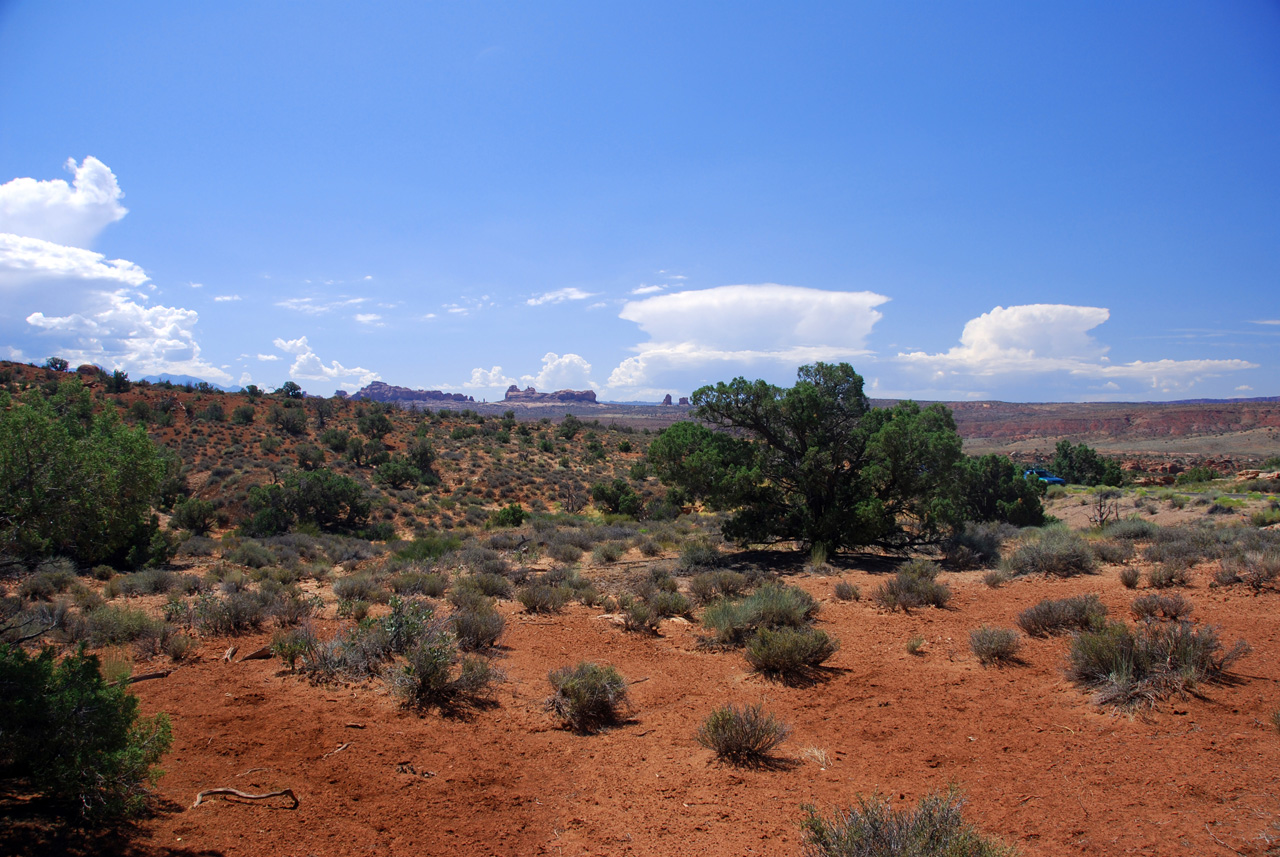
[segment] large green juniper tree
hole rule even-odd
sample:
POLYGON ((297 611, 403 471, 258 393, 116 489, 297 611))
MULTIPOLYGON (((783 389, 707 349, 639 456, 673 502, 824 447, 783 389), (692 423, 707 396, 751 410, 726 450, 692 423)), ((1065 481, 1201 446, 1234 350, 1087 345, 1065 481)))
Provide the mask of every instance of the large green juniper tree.
POLYGON ((961 441, 949 408, 936 404, 923 408, 910 400, 889 408, 872 408, 863 390, 863 379, 847 364, 817 364, 800 368, 796 384, 788 389, 741 378, 698 389, 690 398, 699 422, 677 423, 654 440, 648 458, 661 479, 715 508, 732 510, 722 529, 727 537, 743 544, 797 541, 804 548, 826 553, 866 546, 901 549, 938 542, 964 519, 961 441))

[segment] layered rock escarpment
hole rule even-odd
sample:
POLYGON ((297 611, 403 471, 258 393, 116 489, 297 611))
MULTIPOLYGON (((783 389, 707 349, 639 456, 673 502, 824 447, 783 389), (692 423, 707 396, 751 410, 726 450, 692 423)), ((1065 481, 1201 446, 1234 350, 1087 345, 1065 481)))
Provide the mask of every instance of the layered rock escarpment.
POLYGON ((596 393, 592 390, 577 391, 571 390, 563 390, 547 393, 538 392, 535 388, 531 386, 521 390, 514 384, 507 389, 504 399, 505 402, 528 403, 596 403, 596 393))

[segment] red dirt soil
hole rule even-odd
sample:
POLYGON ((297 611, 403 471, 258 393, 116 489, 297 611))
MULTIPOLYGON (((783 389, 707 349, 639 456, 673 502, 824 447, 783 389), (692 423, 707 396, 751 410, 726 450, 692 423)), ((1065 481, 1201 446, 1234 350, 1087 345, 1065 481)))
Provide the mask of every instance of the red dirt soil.
MULTIPOLYGON (((851 569, 844 576, 865 594, 859 603, 834 600, 835 577, 791 577, 823 602, 818 625, 842 641, 827 682, 791 688, 751 674, 741 653, 699 650, 696 626, 678 620, 663 622, 660 638, 629 634, 598 612, 575 605, 558 617, 530 616, 506 602, 508 629, 497 662, 506 675, 494 706, 460 719, 406 712, 378 682, 352 687, 316 687, 282 669, 278 660, 223 663, 219 656, 234 641, 242 654, 266 643, 270 636, 204 641, 200 658, 164 679, 136 684, 145 712, 169 711, 175 739, 158 792, 171 808, 141 825, 143 849, 234 855, 799 855, 802 804, 826 810, 877 790, 901 807, 955 783, 967 797, 966 818, 1029 854, 1268 854, 1267 836, 1280 838, 1280 737, 1269 718, 1280 706, 1280 595, 1207 588, 1211 571, 1199 568, 1188 591, 1198 620, 1221 626, 1224 643, 1246 638, 1255 652, 1236 665, 1236 684, 1204 686, 1201 697, 1167 702, 1155 711, 1132 715, 1100 709, 1062 676, 1068 638, 1023 639, 1021 664, 984 669, 969 650, 968 632, 982 623, 1011 627, 1018 612, 1044 598, 1096 591, 1115 617, 1125 617, 1132 598, 1112 568, 1075 580, 1022 579, 994 590, 981 583, 981 572, 942 575, 955 592, 948 609, 888 614, 866 599, 884 576, 851 569), (549 670, 585 659, 612 663, 631 681, 632 720, 606 734, 583 736, 564 731, 544 708, 549 670), (782 767, 745 771, 719 763, 692 738, 700 721, 718 704, 761 702, 793 727, 782 767), (216 797, 189 809, 198 791, 226 786, 256 793, 291 787, 301 802, 294 810, 286 799, 251 802, 216 797), (918 655, 907 654, 906 642, 917 633, 927 640, 918 655)), ((337 624, 325 619, 322 637, 337 624)))

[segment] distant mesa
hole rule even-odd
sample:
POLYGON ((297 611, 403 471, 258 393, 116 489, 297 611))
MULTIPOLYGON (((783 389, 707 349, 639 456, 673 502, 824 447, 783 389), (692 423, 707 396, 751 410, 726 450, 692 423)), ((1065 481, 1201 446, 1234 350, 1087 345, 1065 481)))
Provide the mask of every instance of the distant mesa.
POLYGON ((667 393, 662 400, 661 405, 666 406, 671 406, 673 402, 672 395, 667 393))
POLYGON ((531 386, 521 390, 514 384, 507 389, 504 399, 506 402, 529 403, 596 403, 596 393, 592 390, 577 391, 571 390, 564 390, 548 393, 541 393, 531 386))
MULTIPOLYGON (((436 390, 416 390, 388 384, 380 381, 374 381, 349 396, 352 400, 366 399, 372 401, 405 405, 430 402, 448 402, 471 403, 475 402, 474 397, 458 393, 447 393, 436 390)), ((345 391, 338 391, 335 395, 346 397, 345 391)))
POLYGON ((679 397, 678 404, 682 406, 686 406, 690 405, 688 397, 679 397))

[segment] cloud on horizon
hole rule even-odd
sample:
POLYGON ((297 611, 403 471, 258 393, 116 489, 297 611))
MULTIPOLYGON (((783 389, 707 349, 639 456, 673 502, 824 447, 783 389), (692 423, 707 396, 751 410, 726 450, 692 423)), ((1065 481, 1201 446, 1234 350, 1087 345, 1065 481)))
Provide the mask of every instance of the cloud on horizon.
POLYGON ((535 306, 546 304, 556 304, 568 301, 584 300, 597 295, 599 293, 590 293, 574 287, 568 287, 544 293, 530 298, 526 301, 526 305, 535 306))
POLYGON ((294 361, 289 370, 289 377, 294 380, 315 380, 332 382, 336 384, 355 383, 362 387, 375 380, 382 380, 378 373, 359 367, 346 367, 333 360, 327 367, 309 345, 306 335, 293 340, 277 338, 272 342, 276 348, 294 357, 294 361))
POLYGON ((63 166, 75 176, 70 186, 65 180, 38 180, 31 178, 16 178, 0 186, 0 233, 9 233, 72 247, 87 248, 105 227, 123 218, 128 212, 119 202, 123 195, 113 171, 97 159, 89 155, 78 166, 73 158, 67 160, 63 166))
POLYGON ((1258 365, 1240 359, 1156 360, 1112 364, 1107 356, 1110 347, 1093 338, 1091 331, 1111 318, 1107 308, 1054 304, 1033 304, 1005 307, 998 306, 965 324, 958 345, 943 353, 899 352, 896 360, 907 368, 930 372, 934 388, 967 387, 977 383, 1056 374, 1105 382, 1098 390, 1119 393, 1124 387, 1118 382, 1129 382, 1129 389, 1169 393, 1189 390, 1201 379, 1254 368, 1258 365))
POLYGON ((774 368, 790 368, 817 361, 846 360, 869 354, 865 341, 883 314, 875 308, 889 301, 888 297, 868 291, 834 291, 775 284, 725 286, 668 293, 626 303, 618 317, 637 323, 650 340, 633 347, 638 356, 627 358, 611 372, 606 387, 619 396, 651 395, 671 386, 682 387, 692 371, 720 375, 766 364, 774 368))

